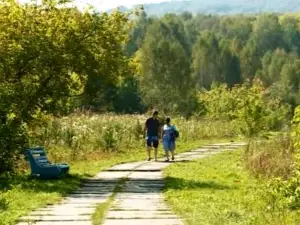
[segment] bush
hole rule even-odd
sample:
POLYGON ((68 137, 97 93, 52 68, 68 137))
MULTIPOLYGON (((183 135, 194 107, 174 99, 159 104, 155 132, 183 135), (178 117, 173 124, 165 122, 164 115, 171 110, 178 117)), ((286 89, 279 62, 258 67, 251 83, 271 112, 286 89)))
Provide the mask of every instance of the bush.
POLYGON ((0 213, 1 211, 2 210, 6 210, 8 207, 9 203, 8 202, 4 197, 2 193, 0 193, 0 213))
POLYGON ((249 138, 252 138, 268 130, 280 129, 287 120, 290 111, 290 107, 282 102, 279 98, 274 97, 268 93, 268 91, 263 88, 262 83, 258 80, 254 80, 252 85, 249 83, 245 83, 241 85, 237 85, 233 88, 229 88, 224 84, 214 88, 210 91, 201 94, 200 98, 206 110, 206 115, 210 118, 215 119, 234 120, 241 134, 249 138))
POLYGON ((28 143, 27 130, 25 125, 20 123, 16 121, 12 121, 0 127, 0 137, 1 135, 0 144, 0 174, 7 172, 13 172, 16 164, 17 163, 21 153, 24 151, 24 147, 28 146, 28 143))
POLYGON ((295 110, 294 118, 292 122, 293 126, 293 130, 292 134, 295 151, 293 153, 291 163, 292 170, 287 179, 283 177, 276 178, 271 180, 269 184, 269 191, 271 197, 272 195, 274 200, 275 199, 277 204, 278 201, 281 207, 287 207, 291 209, 300 209, 300 138, 299 140, 300 134, 300 107, 298 106, 295 110))

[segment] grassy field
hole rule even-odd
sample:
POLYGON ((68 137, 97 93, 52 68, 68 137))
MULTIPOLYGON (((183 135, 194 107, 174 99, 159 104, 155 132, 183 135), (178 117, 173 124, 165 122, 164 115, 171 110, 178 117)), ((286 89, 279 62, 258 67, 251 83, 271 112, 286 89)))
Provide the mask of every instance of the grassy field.
MULTIPOLYGON (((41 145, 46 147, 47 153, 51 161, 56 162, 65 162, 71 164, 71 177, 60 180, 44 181, 28 179, 28 167, 24 159, 17 164, 19 173, 10 177, 0 177, 0 225, 8 225, 15 224, 16 219, 36 208, 57 202, 68 193, 78 187, 82 178, 93 176, 102 170, 119 163, 146 159, 145 145, 143 137, 143 126, 146 116, 136 116, 132 115, 124 116, 120 116, 107 114, 103 115, 96 115, 80 114, 62 118, 52 118, 42 125, 31 130, 30 134, 31 138, 31 146, 41 145)), ((223 121, 216 121, 198 120, 194 119, 187 121, 181 118, 177 118, 173 121, 180 131, 180 139, 177 145, 177 152, 181 152, 193 149, 207 143, 213 143, 217 141, 226 141, 236 138, 235 128, 229 123, 224 125, 223 121)), ((163 157, 163 152, 160 145, 160 157, 163 157)))
POLYGON ((266 181, 256 179, 250 175, 245 169, 244 163, 241 159, 241 151, 237 152, 229 152, 188 163, 175 164, 167 168, 165 173, 167 184, 164 193, 169 203, 177 214, 183 217, 188 225, 253 225, 272 224, 281 225, 285 224, 292 225, 300 224, 300 217, 299 212, 273 208, 266 193, 266 181))
MULTIPOLYGON (((40 207, 57 202, 68 193, 78 187, 82 178, 93 176, 102 170, 110 167, 115 164, 146 159, 146 155, 144 145, 144 141, 141 136, 142 122, 145 118, 144 116, 125 116, 103 115, 99 116, 91 115, 82 115, 78 116, 74 116, 58 119, 53 119, 43 126, 31 131, 32 141, 31 145, 41 145, 46 147, 50 159, 55 162, 68 162, 71 166, 71 177, 60 180, 45 181, 35 180, 28 180, 28 175, 27 166, 23 160, 19 164, 19 175, 14 175, 10 177, 0 177, 0 225, 8 225, 15 224, 16 219, 34 209, 40 207)), ((235 135, 231 126, 220 126, 221 122, 199 121, 195 120, 185 121, 181 118, 174 121, 180 131, 180 139, 177 146, 177 152, 181 152, 193 149, 205 144, 234 139, 235 135)), ((163 152, 160 145, 160 157, 163 157, 163 152)))
MULTIPOLYGON (((145 121, 148 116, 142 115, 122 115, 122 116, 111 114, 96 115, 82 114, 74 115, 62 118, 52 118, 41 126, 35 128, 30 132, 31 136, 31 145, 41 145, 47 147, 49 155, 53 161, 70 161, 87 160, 91 158, 103 159, 103 153, 126 153, 131 154, 136 148, 140 148, 144 146, 143 131, 145 121)), ((171 121, 178 127, 180 134, 180 141, 185 143, 202 140, 213 139, 219 139, 223 138, 228 139, 237 137, 236 129, 233 123, 222 121, 215 121, 194 119, 186 120, 182 118, 175 118, 171 121)))
MULTIPOLYGON (((93 176, 100 171, 118 163, 125 162, 143 160, 146 158, 145 150, 142 148, 133 150, 129 153, 109 153, 103 154, 103 159, 94 161, 94 160, 71 162, 71 177, 66 178, 59 180, 41 181, 43 180, 30 180, 26 174, 19 175, 15 175, 9 178, 2 178, 0 184, 0 225, 6 225, 15 224, 15 220, 21 216, 24 215, 33 209, 57 202, 64 196, 79 186, 81 178, 93 176)), ((205 142, 198 141, 200 142, 194 142, 187 144, 180 144, 179 151, 182 151, 197 147, 205 142)), ((162 156, 162 150, 160 155, 162 156)))

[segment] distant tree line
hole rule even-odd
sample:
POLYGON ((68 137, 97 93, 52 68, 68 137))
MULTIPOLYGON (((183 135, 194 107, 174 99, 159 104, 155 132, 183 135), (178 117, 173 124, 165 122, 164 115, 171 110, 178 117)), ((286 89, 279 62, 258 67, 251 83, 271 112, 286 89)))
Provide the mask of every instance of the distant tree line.
POLYGON ((148 106, 157 106, 167 111, 174 111, 188 115, 199 110, 199 102, 198 93, 204 90, 210 90, 213 86, 224 83, 231 87, 235 85, 254 80, 255 78, 260 79, 270 95, 275 95, 293 107, 299 104, 300 52, 300 18, 296 15, 263 14, 256 16, 246 15, 224 16, 203 15, 199 14, 195 16, 190 13, 174 14, 167 14, 160 18, 148 17, 141 7, 139 15, 135 19, 135 27, 131 30, 130 39, 126 48, 128 55, 134 57, 139 63, 140 70, 138 78, 142 101, 148 106))

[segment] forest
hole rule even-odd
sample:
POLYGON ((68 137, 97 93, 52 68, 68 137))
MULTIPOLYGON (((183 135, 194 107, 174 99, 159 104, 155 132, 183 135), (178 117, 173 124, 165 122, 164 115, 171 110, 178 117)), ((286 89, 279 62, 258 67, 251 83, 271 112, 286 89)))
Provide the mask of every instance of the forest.
POLYGON ((134 61, 139 62, 139 89, 142 101, 147 106, 157 106, 166 111, 176 112, 186 115, 204 113, 203 106, 199 100, 199 93, 211 90, 214 87, 225 83, 230 89, 238 84, 243 84, 259 80, 261 84, 270 97, 290 106, 292 110, 298 105, 299 85, 297 71, 297 66, 299 58, 299 20, 297 15, 289 15, 263 14, 256 16, 249 16, 241 15, 233 16, 193 15, 189 13, 184 13, 179 15, 168 14, 160 18, 147 17, 144 11, 141 11, 135 20, 135 26, 131 32, 129 41, 126 47, 126 54, 133 57, 134 61), (153 90, 149 91, 147 85, 151 82, 153 90))

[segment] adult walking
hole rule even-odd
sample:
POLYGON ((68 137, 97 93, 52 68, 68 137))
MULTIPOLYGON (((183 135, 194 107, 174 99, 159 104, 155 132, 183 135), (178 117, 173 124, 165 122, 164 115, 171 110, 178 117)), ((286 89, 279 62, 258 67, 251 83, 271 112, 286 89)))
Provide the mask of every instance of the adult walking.
POLYGON ((155 111, 152 116, 151 118, 148 118, 145 124, 144 134, 145 132, 147 136, 146 138, 147 148, 148 161, 152 160, 151 159, 151 152, 152 146, 154 149, 154 157, 156 162, 157 160, 158 149, 159 141, 159 126, 158 115, 158 111, 155 111))
POLYGON ((169 118, 167 118, 165 122, 165 124, 162 128, 162 141, 165 153, 166 159, 165 161, 168 162, 170 161, 169 157, 169 153, 171 152, 172 160, 176 159, 175 158, 175 150, 176 146, 175 141, 176 143, 176 138, 178 137, 179 133, 174 125, 171 125, 171 119, 169 118))

